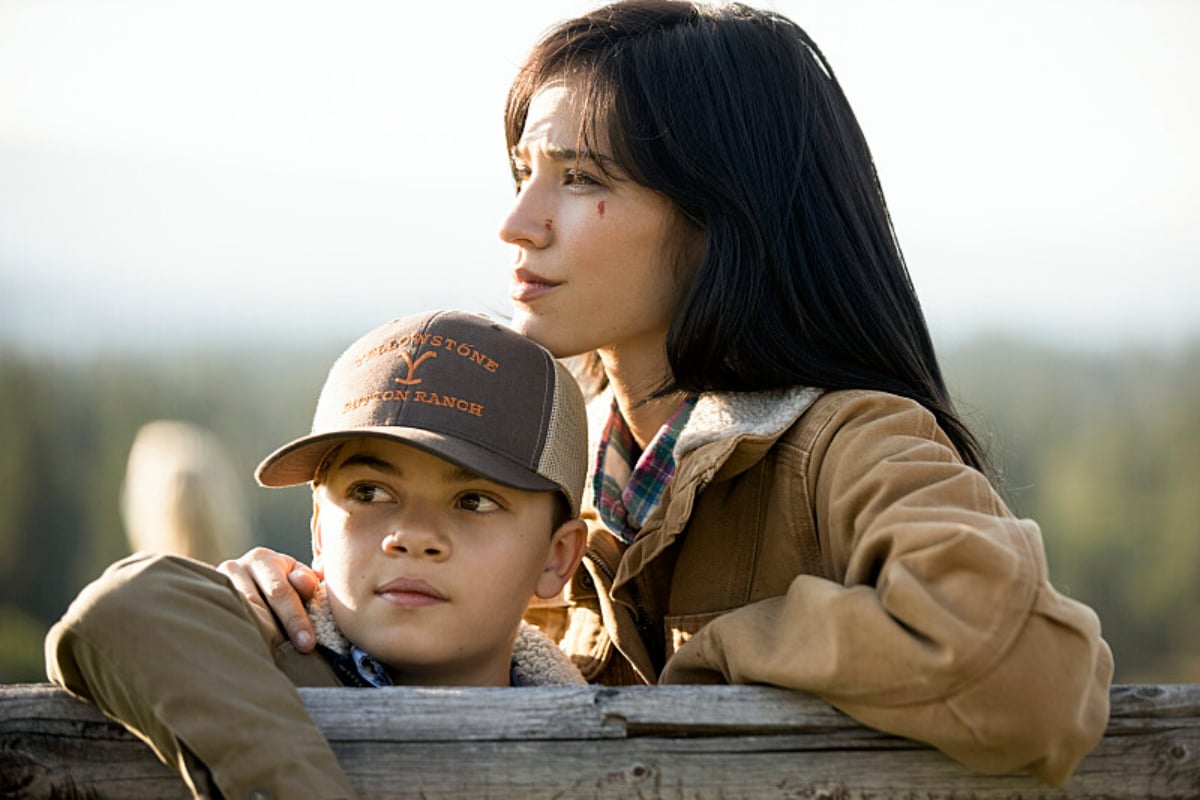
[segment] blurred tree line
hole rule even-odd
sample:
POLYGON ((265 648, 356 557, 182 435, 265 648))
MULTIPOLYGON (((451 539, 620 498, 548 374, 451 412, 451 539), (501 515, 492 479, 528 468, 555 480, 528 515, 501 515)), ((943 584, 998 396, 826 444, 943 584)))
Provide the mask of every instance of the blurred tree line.
POLYGON ((43 681, 41 639, 78 591, 110 563, 130 552, 120 512, 120 497, 131 443, 142 424, 158 419, 191 421, 213 432, 226 445, 236 470, 245 477, 256 541, 303 557, 310 552, 308 529, 309 504, 307 488, 259 489, 251 477, 258 460, 292 437, 308 430, 318 390, 340 346, 327 350, 287 353, 274 346, 269 352, 202 350, 164 354, 50 358, 0 352, 0 560, 0 682, 43 681))
MULTIPOLYGON (((963 412, 987 444, 1001 475, 1002 490, 1015 511, 1041 523, 1053 581, 1062 591, 1096 608, 1116 656, 1118 682, 1200 682, 1200 491, 1200 341, 1173 353, 1131 351, 1106 355, 1083 354, 993 338, 961 345, 942 353, 944 371, 963 412)), ((81 587, 129 549, 118 508, 129 448, 139 427, 154 419, 188 420, 208 428, 224 441, 250 487, 256 462, 281 443, 307 430, 319 387, 341 345, 299 352, 202 351, 147 355, 52 358, 0 351, 0 663, 0 682, 43 681, 41 638, 81 587)), ((257 542, 304 557, 309 552, 307 488, 248 490, 257 542)))
POLYGON ((1200 465, 1200 340, 1171 353, 1137 350, 1105 355, 1060 351, 1000 338, 975 342, 945 354, 947 380, 973 428, 984 437, 1001 472, 1001 489, 1013 510, 1040 522, 1053 581, 1060 590, 1096 608, 1116 660, 1116 680, 1128 683, 1200 682, 1200 465))

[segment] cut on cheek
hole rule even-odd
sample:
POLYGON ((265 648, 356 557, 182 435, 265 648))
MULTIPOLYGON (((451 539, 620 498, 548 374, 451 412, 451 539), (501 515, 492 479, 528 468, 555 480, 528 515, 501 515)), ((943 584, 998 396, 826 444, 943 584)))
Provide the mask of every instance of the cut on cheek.
POLYGON ((544 223, 545 231, 551 231, 553 226, 553 222, 551 218, 547 218, 544 223))
POLYGON ((601 219, 603 219, 605 215, 606 206, 605 205, 605 201, 602 200, 598 202, 597 207, 598 214, 601 219))

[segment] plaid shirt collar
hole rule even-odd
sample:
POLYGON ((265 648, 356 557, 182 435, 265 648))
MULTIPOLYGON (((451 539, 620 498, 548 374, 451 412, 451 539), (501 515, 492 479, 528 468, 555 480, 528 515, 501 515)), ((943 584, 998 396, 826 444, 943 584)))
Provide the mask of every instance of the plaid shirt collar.
POLYGON ((627 543, 632 542, 649 516, 659 504, 666 486, 675 473, 674 448, 679 435, 686 425, 697 398, 693 396, 684 400, 640 455, 632 433, 614 401, 597 450, 592 487, 595 506, 603 523, 618 538, 627 543))

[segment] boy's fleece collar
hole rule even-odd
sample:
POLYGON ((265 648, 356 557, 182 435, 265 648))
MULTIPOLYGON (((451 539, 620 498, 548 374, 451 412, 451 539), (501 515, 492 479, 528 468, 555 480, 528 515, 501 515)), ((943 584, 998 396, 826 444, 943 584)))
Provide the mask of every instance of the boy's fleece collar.
MULTIPOLYGON (((534 626, 522 621, 514 646, 512 657, 514 672, 520 676, 522 686, 584 685, 586 682, 579 671, 561 649, 547 636, 534 626)), ((333 617, 325 587, 322 582, 308 605, 308 610, 319 644, 340 655, 345 656, 350 654, 352 646, 339 629, 333 617)))

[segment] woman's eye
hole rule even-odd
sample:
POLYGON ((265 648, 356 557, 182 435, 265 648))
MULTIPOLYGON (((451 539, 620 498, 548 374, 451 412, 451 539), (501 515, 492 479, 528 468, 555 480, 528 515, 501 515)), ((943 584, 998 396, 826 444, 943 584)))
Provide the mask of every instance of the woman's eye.
POLYGON ((348 493, 352 500, 363 503, 374 503, 387 502, 393 499, 391 495, 385 490, 377 485, 360 483, 352 486, 348 493))
POLYGON ((531 170, 526 166, 518 162, 513 162, 511 166, 514 183, 517 190, 519 193, 524 183, 528 182, 531 176, 531 170))
POLYGON ((485 513, 500 509, 500 505, 493 499, 485 495, 471 492, 462 495, 458 502, 459 507, 465 510, 480 513, 485 513))
POLYGON ((597 185, 598 181, 586 173, 572 169, 566 172, 565 182, 569 185, 580 186, 597 185))

